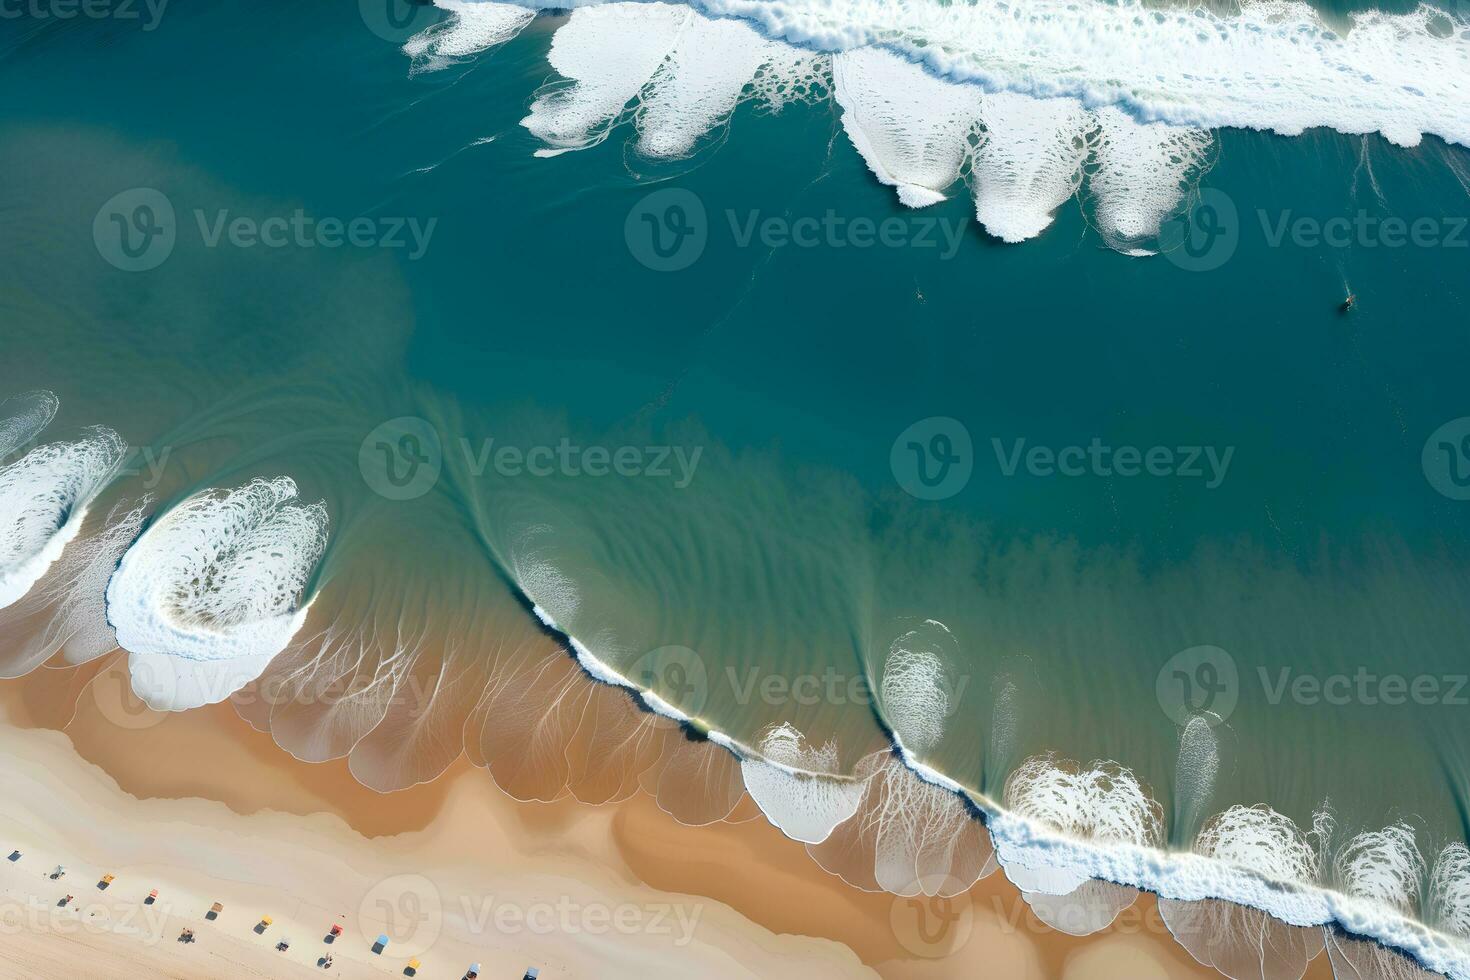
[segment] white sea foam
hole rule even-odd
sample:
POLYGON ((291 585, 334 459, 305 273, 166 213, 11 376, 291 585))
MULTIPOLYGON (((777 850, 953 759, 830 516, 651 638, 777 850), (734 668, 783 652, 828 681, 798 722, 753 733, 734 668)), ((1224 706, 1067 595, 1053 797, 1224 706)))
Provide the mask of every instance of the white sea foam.
POLYGON ((36 390, 15 395, 0 403, 0 461, 40 433, 53 419, 59 407, 59 401, 53 393, 43 390, 36 390))
POLYGON ((1089 147, 1086 137, 1090 128, 1090 117, 1080 104, 1070 99, 1038 99, 1016 93, 999 93, 984 100, 985 139, 974 155, 972 170, 977 218, 990 234, 1007 242, 1019 242, 1040 234, 1053 221, 1054 211, 1078 189, 1089 147))
POLYGON ((1444 847, 1437 858, 1430 882, 1428 905, 1428 920, 1430 924, 1457 936, 1470 938, 1470 850, 1462 842, 1452 842, 1444 847))
POLYGON ((818 747, 808 746, 800 732, 787 723, 767 731, 758 744, 759 756, 741 757, 742 776, 747 790, 770 822, 790 838, 805 843, 818 843, 828 838, 836 826, 852 816, 862 799, 865 788, 863 782, 830 778, 839 773, 837 747, 832 741, 818 747), (807 772, 828 774, 824 777, 807 776, 807 772))
POLYGON ((779 46, 763 38, 744 22, 728 19, 714 20, 697 16, 691 18, 647 87, 636 115, 639 151, 651 157, 678 158, 692 153, 698 140, 726 119, 761 66, 771 60, 771 51, 779 46))
POLYGON ((1413 829, 1404 824, 1395 824, 1378 831, 1364 832, 1353 838, 1336 856, 1334 867, 1337 883, 1348 893, 1409 914, 1417 912, 1420 884, 1426 879, 1427 865, 1418 847, 1413 829))
POLYGON ((943 723, 950 710, 945 677, 946 653, 952 663, 957 651, 952 634, 943 624, 929 619, 915 629, 907 631, 892 642, 877 689, 885 720, 904 742, 916 751, 925 751, 937 743, 943 733, 943 723))
POLYGON ((0 469, 0 610, 21 599, 44 574, 79 530, 90 503, 115 476, 127 453, 126 443, 111 429, 94 427, 81 440, 41 445, 0 469))
MULTIPOLYGON (((887 0, 695 0, 688 4, 609 2, 580 2, 553 38, 549 61, 563 78, 538 92, 523 124, 547 145, 537 155, 550 156, 599 143, 622 118, 637 119, 640 151, 652 157, 684 157, 747 96, 775 105, 810 94, 831 52, 834 93, 848 136, 880 182, 895 186, 902 202, 917 207, 938 202, 968 167, 978 219, 990 234, 1013 243, 1039 235, 1087 174, 1099 232, 1110 246, 1132 255, 1152 254, 1151 241, 1208 163, 1212 128, 1244 127, 1296 134, 1318 125, 1353 134, 1379 132, 1398 144, 1414 145, 1427 133, 1470 146, 1470 25, 1427 6, 1406 14, 1357 13, 1346 31, 1330 28, 1308 4, 1283 0, 1247 0, 1233 13, 1190 7, 1163 8, 1140 0, 1041 0, 1016 9, 1008 0, 894 2, 887 0)), ((454 16, 408 42, 417 69, 438 67, 507 39, 525 26, 527 9, 565 8, 567 0, 527 0, 522 4, 438 0, 454 16)))
POLYGON ((1174 829, 1176 833, 1192 834, 1210 801, 1220 766, 1219 746, 1208 716, 1196 715, 1188 719, 1181 730, 1175 781, 1174 829))
POLYGON ((897 188, 900 201, 914 208, 945 200, 945 192, 959 177, 979 130, 982 92, 976 86, 956 85, 932 76, 917 64, 879 48, 861 48, 836 55, 833 60, 834 95, 843 112, 842 121, 846 134, 880 182, 897 188))
POLYGON ((114 507, 100 528, 93 529, 70 544, 53 567, 22 600, 0 611, 0 632, 12 641, 0 649, 0 676, 19 677, 49 660, 59 652, 66 664, 80 665, 117 649, 116 635, 106 620, 105 595, 108 580, 126 547, 134 540, 142 524, 147 501, 114 507), (45 624, 38 629, 33 626, 38 622, 45 624))
POLYGON ((238 489, 203 491, 160 516, 125 553, 107 587, 108 618, 116 630, 119 645, 127 650, 134 692, 156 710, 181 710, 222 700, 256 677, 285 646, 305 620, 304 586, 326 547, 327 515, 323 504, 300 504, 294 481, 284 478, 257 480, 238 489))
POLYGON ((549 56, 550 63, 570 84, 554 85, 539 92, 522 124, 550 147, 536 152, 547 157, 596 144, 606 137, 609 128, 657 71, 694 15, 688 8, 666 4, 614 4, 576 10, 554 36, 549 56))
POLYGON ((1214 140, 1208 131, 1159 124, 1143 125, 1114 106, 1104 106, 1093 114, 1100 128, 1094 153, 1096 164, 1088 179, 1088 188, 1096 204, 1096 220, 1100 232, 1109 245, 1121 251, 1138 251, 1137 243, 1157 235, 1162 222, 1176 211, 1192 180, 1204 167, 1214 140))
POLYGON ((835 52, 878 43, 909 56, 944 77, 1040 97, 1068 96, 1092 106, 1118 104, 1142 119, 1195 128, 1246 127, 1294 135, 1317 125, 1348 133, 1380 132, 1395 142, 1411 146, 1427 133, 1470 146, 1470 31, 1463 22, 1427 6, 1406 14, 1358 12, 1345 32, 1331 29, 1308 4, 1283 0, 1248 0, 1235 12, 1217 12, 1198 6, 1161 7, 1136 0, 1036 0, 1020 8, 1005 0, 897 3, 886 0, 702 0, 696 5, 707 14, 744 17, 770 36, 835 52))
POLYGON ((526 27, 536 17, 533 10, 511 4, 468 0, 436 0, 436 5, 450 13, 449 18, 410 38, 402 50, 414 60, 415 71, 438 70, 508 41, 526 27))

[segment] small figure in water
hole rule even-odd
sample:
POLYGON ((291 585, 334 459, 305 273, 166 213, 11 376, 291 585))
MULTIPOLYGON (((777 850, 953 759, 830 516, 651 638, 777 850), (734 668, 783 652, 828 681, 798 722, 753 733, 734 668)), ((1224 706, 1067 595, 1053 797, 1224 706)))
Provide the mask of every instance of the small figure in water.
POLYGON ((1345 314, 1349 313, 1354 309, 1356 302, 1356 298, 1355 294, 1349 293, 1346 298, 1339 306, 1339 314, 1345 314))

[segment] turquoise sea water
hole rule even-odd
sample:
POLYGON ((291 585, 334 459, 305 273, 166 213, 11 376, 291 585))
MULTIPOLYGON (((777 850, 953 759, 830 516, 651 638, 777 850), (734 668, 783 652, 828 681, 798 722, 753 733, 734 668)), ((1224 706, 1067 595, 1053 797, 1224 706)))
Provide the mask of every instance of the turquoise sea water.
POLYGON ((1022 759, 1040 753, 1127 765, 1163 809, 1167 845, 1187 849, 1207 817, 1233 804, 1267 804, 1304 828, 1329 800, 1343 839, 1404 820, 1427 856, 1465 837, 1470 766, 1465 472, 1470 155, 1431 136, 1416 148, 1316 128, 1299 137, 1223 129, 1178 221, 1163 229, 1169 255, 1135 258, 1106 247, 1088 194, 1070 197, 1038 239, 1005 246, 982 232, 967 193, 915 212, 874 179, 825 98, 770 112, 748 102, 688 159, 652 162, 634 151, 623 128, 592 148, 545 159, 519 119, 548 78, 547 47, 565 16, 541 17, 502 49, 412 76, 397 33, 354 10, 210 3, 168 8, 151 31, 126 20, 9 20, 0 57, 8 105, 0 117, 0 397, 39 387, 56 392, 62 408, 47 438, 106 423, 139 449, 106 500, 151 491, 159 515, 200 489, 289 475, 306 501, 325 500, 331 535, 307 588, 314 616, 370 615, 397 628, 454 635, 470 660, 489 636, 529 631, 528 599, 611 664, 703 723, 751 745, 782 722, 836 748, 842 773, 911 721, 876 690, 896 649, 922 649, 942 665, 944 701, 923 761, 995 800, 1022 759), (109 203, 142 187, 161 194, 175 214, 175 243, 156 267, 133 272, 110 246, 109 203), (1205 780, 1180 761, 1180 719, 1209 709, 1218 760, 1205 780), (276 221, 284 246, 231 242, 231 220, 276 221), (321 220, 365 218, 362 244, 323 245, 321 220))

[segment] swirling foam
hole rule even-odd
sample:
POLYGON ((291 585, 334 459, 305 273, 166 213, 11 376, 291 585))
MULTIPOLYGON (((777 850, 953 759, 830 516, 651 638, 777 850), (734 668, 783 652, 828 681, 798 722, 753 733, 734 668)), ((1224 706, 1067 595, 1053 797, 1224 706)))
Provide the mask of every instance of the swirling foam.
MULTIPOLYGON (((42 577, 76 535, 91 502, 115 476, 127 453, 126 443, 110 428, 94 427, 79 441, 52 443, 36 447, 11 464, 0 468, 0 610, 19 600, 42 577)), ((11 435, 40 427, 34 423, 39 416, 31 415, 28 422, 10 429, 11 435)))
POLYGON ((12 453, 41 432, 53 419, 59 408, 59 401, 53 393, 43 390, 36 390, 13 396, 0 403, 0 460, 12 453))
POLYGON ((879 698, 886 722, 899 737, 916 751, 923 751, 935 745, 943 734, 943 723, 950 710, 949 698, 945 683, 945 654, 956 654, 952 635, 942 623, 928 619, 915 630, 908 631, 892 642, 879 683, 879 698))
POLYGON ((324 504, 301 505, 292 479, 258 480, 234 490, 208 490, 196 495, 159 517, 125 553, 107 587, 107 611, 120 645, 127 651, 134 692, 156 710, 180 710, 220 701, 258 676, 298 630, 306 617, 303 590, 326 545, 327 516, 324 504))

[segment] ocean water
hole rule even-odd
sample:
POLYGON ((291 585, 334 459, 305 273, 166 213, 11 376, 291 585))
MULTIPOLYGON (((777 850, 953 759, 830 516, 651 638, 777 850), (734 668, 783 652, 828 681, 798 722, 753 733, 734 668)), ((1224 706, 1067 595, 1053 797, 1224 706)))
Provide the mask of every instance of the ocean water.
POLYGON ((747 791, 767 817, 858 887, 951 895, 1000 864, 1044 919, 1075 933, 1098 928, 1147 887, 1190 953, 1232 975, 1290 976, 1325 944, 1337 970, 1388 976, 1410 964, 1470 976, 1466 606, 1470 248, 1470 26, 1456 8, 1264 5, 1210 9, 1107 4, 610 4, 546 13, 501 4, 378 5, 324 9, 214 2, 65 18, 46 6, 0 23, 7 106, 0 118, 0 609, 5 676, 125 651, 138 698, 177 711, 226 699, 299 758, 348 757, 361 780, 386 791, 432 778, 463 749, 517 796, 611 798, 642 785, 689 823, 727 817, 747 791), (595 680, 639 689, 645 715, 595 680), (594 778, 579 751, 612 758, 594 778))

